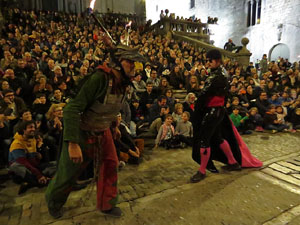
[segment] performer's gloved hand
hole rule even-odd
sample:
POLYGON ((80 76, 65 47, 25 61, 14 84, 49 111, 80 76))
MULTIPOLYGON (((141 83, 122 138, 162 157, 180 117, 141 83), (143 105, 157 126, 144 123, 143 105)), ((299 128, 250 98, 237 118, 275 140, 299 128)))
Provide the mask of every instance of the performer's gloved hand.
POLYGON ((83 158, 81 149, 79 145, 79 144, 73 142, 69 142, 68 149, 70 160, 74 162, 75 163, 81 163, 83 162, 83 158))

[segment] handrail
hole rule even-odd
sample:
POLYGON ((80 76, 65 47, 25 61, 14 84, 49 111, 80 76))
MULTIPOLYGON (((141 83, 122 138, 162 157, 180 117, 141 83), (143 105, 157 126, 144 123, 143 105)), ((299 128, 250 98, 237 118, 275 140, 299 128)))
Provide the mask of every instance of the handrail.
POLYGON ((228 58, 238 62, 243 66, 247 66, 249 65, 250 57, 252 54, 246 47, 246 46, 249 42, 249 38, 242 38, 241 42, 243 46, 241 50, 237 53, 234 53, 212 45, 200 40, 197 40, 193 38, 173 32, 173 38, 177 40, 184 41, 188 42, 193 45, 197 48, 201 48, 206 50, 207 51, 211 50, 212 49, 218 49, 225 58, 228 58))
POLYGON ((162 17, 156 24, 151 27, 152 29, 156 31, 157 34, 161 34, 165 35, 169 32, 176 32, 179 34, 192 37, 196 39, 204 41, 208 43, 209 43, 210 36, 209 35, 207 30, 208 24, 206 23, 196 22, 183 20, 179 19, 175 19, 168 17, 162 17))

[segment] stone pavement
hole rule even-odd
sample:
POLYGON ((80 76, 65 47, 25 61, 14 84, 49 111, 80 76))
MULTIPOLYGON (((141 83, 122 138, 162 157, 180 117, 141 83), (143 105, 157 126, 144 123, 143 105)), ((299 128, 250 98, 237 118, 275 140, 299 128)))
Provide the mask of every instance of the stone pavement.
MULTIPOLYGON (((196 171, 198 166, 191 158, 191 149, 185 149, 171 150, 146 148, 143 164, 137 166, 127 165, 119 174, 120 205, 124 211, 125 216, 119 220, 102 217, 95 209, 95 190, 93 186, 77 192, 72 192, 65 206, 65 212, 63 218, 58 221, 53 220, 48 214, 44 198, 44 189, 33 189, 21 196, 17 196, 18 186, 9 181, 5 183, 6 187, 0 191, 0 225, 25 224, 96 224, 168 224, 172 223, 178 224, 281 224, 279 223, 270 223, 280 216, 286 218, 283 212, 289 212, 289 221, 297 220, 297 212, 300 201, 298 193, 287 188, 285 184, 281 186, 277 185, 274 180, 281 179, 277 174, 288 176, 298 181, 299 177, 296 169, 300 153, 300 134, 281 133, 277 134, 255 133, 248 136, 243 136, 252 153, 265 163, 265 167, 260 172, 256 169, 247 169, 240 172, 227 173, 223 171, 217 175, 210 173, 204 181, 197 184, 188 184, 189 177, 196 171), (275 170, 270 174, 270 170, 275 170), (240 215, 238 219, 235 215, 240 215)), ((222 165, 217 163, 218 168, 222 165)))

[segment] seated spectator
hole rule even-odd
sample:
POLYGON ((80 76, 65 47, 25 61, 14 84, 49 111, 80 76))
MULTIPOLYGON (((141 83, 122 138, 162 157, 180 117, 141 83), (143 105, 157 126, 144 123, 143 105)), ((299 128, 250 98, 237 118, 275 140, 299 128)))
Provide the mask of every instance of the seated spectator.
POLYGON ((180 68, 177 64, 172 71, 170 75, 170 85, 174 87, 176 89, 180 89, 184 88, 185 83, 185 79, 184 76, 180 70, 180 68))
POLYGON ((3 91, 3 99, 0 100, 0 114, 4 114, 9 121, 10 121, 10 125, 12 126, 16 123, 18 118, 20 117, 20 113, 27 107, 22 99, 14 95, 14 91, 10 89, 8 89, 3 91))
POLYGON ((125 126, 121 124, 121 114, 119 114, 116 121, 111 128, 114 141, 119 159, 121 161, 127 162, 130 164, 139 164, 141 161, 141 154, 143 149, 139 149, 136 145, 133 139, 132 139, 125 126))
POLYGON ((238 90, 236 84, 232 84, 230 85, 229 94, 229 98, 237 97, 238 95, 238 90))
POLYGON ((180 142, 179 141, 175 139, 175 130, 172 124, 173 120, 173 117, 169 114, 167 114, 165 118, 165 122, 161 126, 157 135, 155 142, 155 148, 158 148, 156 147, 161 146, 167 149, 173 148, 177 148, 180 142))
POLYGON ((157 90, 159 86, 160 82, 160 80, 161 79, 157 78, 157 71, 154 69, 152 69, 150 75, 151 76, 147 79, 147 83, 151 83, 150 82, 153 84, 153 88, 155 88, 157 90))
POLYGON ((272 80, 268 82, 265 88, 266 93, 267 93, 269 99, 272 95, 272 94, 277 92, 276 86, 274 82, 272 80))
POLYGON ((251 134, 252 132, 248 130, 246 124, 246 120, 250 119, 249 118, 248 115, 247 115, 243 117, 239 114, 239 110, 240 111, 238 106, 234 106, 231 115, 230 113, 230 118, 232 121, 234 125, 240 133, 245 134, 251 134))
POLYGON ((47 80, 46 76, 42 75, 37 79, 37 81, 39 83, 35 84, 35 85, 33 89, 33 93, 34 93, 36 97, 38 93, 39 94, 45 94, 46 98, 48 98, 48 96, 52 93, 53 89, 51 84, 47 82, 47 80))
POLYGON ((276 106, 275 104, 276 108, 277 120, 283 124, 287 124, 285 125, 289 126, 286 120, 287 114, 287 110, 284 106, 283 108, 281 105, 276 106))
POLYGON ((160 79, 160 83, 158 87, 158 91, 160 95, 163 95, 165 93, 166 89, 170 89, 171 87, 169 84, 168 80, 166 79, 168 78, 163 77, 160 79))
POLYGON ((10 89, 10 88, 9 84, 7 80, 2 80, 0 88, 0 100, 3 99, 4 95, 3 97, 3 91, 6 90, 10 89))
POLYGON ((289 93, 285 91, 284 91, 281 96, 281 99, 280 99, 282 103, 282 106, 287 107, 288 107, 294 103, 294 99, 293 101, 289 96, 289 93))
POLYGON ((268 100, 270 104, 272 104, 276 106, 280 106, 282 103, 281 99, 279 95, 279 93, 273 92, 271 95, 271 96, 268 100))
POLYGON ((177 122, 176 126, 175 133, 180 141, 181 142, 189 146, 193 146, 192 145, 193 129, 192 124, 189 120, 190 119, 190 115, 189 112, 186 111, 182 113, 182 120, 177 122))
POLYGON ((141 79, 141 75, 139 74, 137 74, 132 82, 136 92, 140 97, 140 94, 146 91, 146 83, 141 79))
POLYGON ((17 61, 11 53, 11 52, 7 50, 8 51, 4 51, 4 58, 1 59, 0 64, 0 68, 4 71, 9 68, 16 68, 17 64, 17 61))
POLYGON ((151 112, 149 111, 153 104, 156 97, 155 93, 153 91, 153 84, 150 82, 146 84, 146 92, 143 92, 141 96, 140 101, 141 108, 143 111, 143 115, 144 113, 145 117, 148 117, 147 120, 149 120, 149 113, 151 112))
POLYGON ((298 94, 296 88, 295 90, 294 88, 290 90, 290 97, 292 100, 296 100, 298 98, 298 94))
POLYGON ((175 103, 179 100, 174 99, 176 98, 174 97, 173 96, 173 92, 171 88, 167 89, 164 90, 166 91, 162 94, 167 97, 167 104, 169 107, 170 108, 170 112, 173 112, 174 110, 175 103))
MULTIPOLYGON (((200 75, 197 75, 198 82, 200 85, 204 85, 205 82, 208 76, 207 77, 207 72, 205 68, 206 67, 204 67, 200 65, 197 66, 200 67, 199 74, 200 75)), ((197 70, 198 72, 198 69, 197 70)))
POLYGON ((167 97, 162 95, 163 96, 161 96, 157 99, 156 103, 154 103, 151 107, 149 111, 150 112, 149 115, 149 122, 152 123, 156 118, 160 117, 161 112, 161 108, 167 105, 167 97))
POLYGON ((170 110, 169 111, 169 106, 165 105, 166 106, 162 106, 160 109, 159 117, 156 118, 150 125, 149 132, 153 134, 157 134, 161 126, 162 125, 166 115, 169 114, 170 110))
POLYGON ((285 89, 286 88, 290 86, 289 83, 289 78, 286 76, 282 76, 279 84, 277 89, 279 92, 283 92, 285 89))
POLYGON ((256 130, 254 131, 262 132, 264 130, 262 126, 263 126, 263 120, 262 116, 258 113, 258 109, 255 107, 251 107, 249 111, 249 119, 247 121, 248 128, 251 130, 256 130))
POLYGON ((49 81, 52 86, 57 86, 57 84, 63 82, 61 81, 66 81, 67 78, 66 75, 63 74, 62 69, 60 66, 55 66, 53 72, 54 72, 53 77, 51 77, 50 76, 49 81))
POLYGON ((25 52, 24 56, 26 57, 24 57, 26 64, 26 70, 30 71, 31 75, 37 68, 37 63, 35 59, 33 59, 30 52, 25 52))
POLYGON ((15 134, 19 129, 21 124, 25 121, 31 121, 32 119, 32 115, 30 110, 29 109, 25 109, 21 112, 20 113, 20 118, 16 125, 13 128, 13 134, 15 134))
POLYGON ((40 145, 35 138, 35 121, 26 121, 21 124, 19 132, 14 136, 14 140, 10 146, 9 157, 9 169, 13 174, 13 180, 17 183, 21 183, 21 185, 18 194, 22 194, 29 188, 42 185, 47 185, 50 178, 44 175, 40 167, 41 154, 38 153, 36 149, 40 145))
POLYGON ((176 124, 182 120, 183 106, 181 103, 176 103, 175 106, 174 112, 172 114, 174 123, 176 124))
POLYGON ((64 103, 59 103, 61 104, 52 104, 47 113, 46 112, 47 125, 48 131, 45 139, 45 143, 49 148, 49 153, 50 161, 56 161, 57 159, 58 154, 57 153, 59 146, 60 139, 62 134, 63 126, 63 109, 64 103))
POLYGON ((47 101, 46 95, 42 93, 39 93, 33 103, 32 108, 32 113, 36 119, 38 117, 45 119, 45 115, 48 111, 50 106, 47 101))
POLYGON ((257 99, 256 98, 255 105, 258 109, 259 114, 263 116, 264 115, 265 115, 268 110, 268 108, 270 104, 268 101, 267 94, 265 91, 262 91, 257 99))
POLYGON ((66 103, 68 99, 64 96, 63 95, 60 89, 59 88, 55 88, 53 94, 53 95, 50 99, 51 104, 53 104, 66 103))
POLYGON ((250 103, 247 97, 247 93, 245 87, 241 87, 238 92, 239 103, 242 107, 247 108, 250 106, 250 103))
POLYGON ((148 62, 145 64, 145 68, 142 73, 142 79, 145 83, 150 77, 151 71, 152 67, 151 69, 151 63, 148 62))
POLYGON ((131 114, 130 128, 131 132, 133 135, 134 136, 138 135, 139 131, 139 127, 140 129, 144 123, 145 119, 143 112, 143 111, 140 106, 139 102, 137 99, 133 99, 131 102, 130 106, 131 114))
POLYGON ((196 94, 196 93, 200 91, 200 90, 197 78, 196 76, 190 76, 190 78, 188 84, 187 83, 186 88, 188 93, 192 92, 196 94))
POLYGON ((277 118, 276 110, 276 106, 274 105, 270 105, 268 108, 267 112, 264 115, 264 129, 268 130, 272 130, 272 133, 280 132, 289 128, 288 127, 286 124, 283 124, 283 121, 279 121, 277 118))
POLYGON ((228 107, 228 112, 230 115, 233 111, 233 108, 236 107, 240 108, 239 109, 239 114, 240 114, 244 117, 247 113, 248 111, 246 107, 244 107, 241 105, 238 97, 233 97, 231 101, 231 104, 229 108, 228 107))
POLYGON ((3 79, 7 80, 9 84, 10 88, 14 90, 16 95, 19 96, 21 95, 22 88, 24 83, 24 80, 23 80, 18 77, 16 77, 13 69, 6 69, 5 72, 3 76, 3 79))
POLYGON ((188 93, 183 104, 183 111, 188 111, 190 114, 191 118, 193 118, 194 110, 195 103, 196 97, 194 93, 188 93))

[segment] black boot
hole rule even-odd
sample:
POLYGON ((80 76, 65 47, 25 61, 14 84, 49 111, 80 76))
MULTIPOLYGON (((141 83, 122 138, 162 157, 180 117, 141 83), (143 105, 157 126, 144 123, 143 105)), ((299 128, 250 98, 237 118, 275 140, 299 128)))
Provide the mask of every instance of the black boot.
POLYGON ((233 164, 228 164, 228 165, 221 167, 225 170, 230 171, 240 171, 241 170, 241 166, 237 163, 233 164))
POLYGON ((109 210, 101 211, 101 212, 103 215, 112 217, 119 218, 123 215, 122 210, 118 207, 113 207, 113 208, 109 210))
POLYGON ((207 175, 203 174, 199 171, 197 171, 197 173, 193 175, 190 179, 191 184, 192 183, 196 183, 199 182, 205 178, 206 176, 207 175))
POLYGON ((61 217, 62 217, 63 213, 62 208, 60 209, 48 208, 48 211, 51 216, 55 219, 57 219, 61 217))

